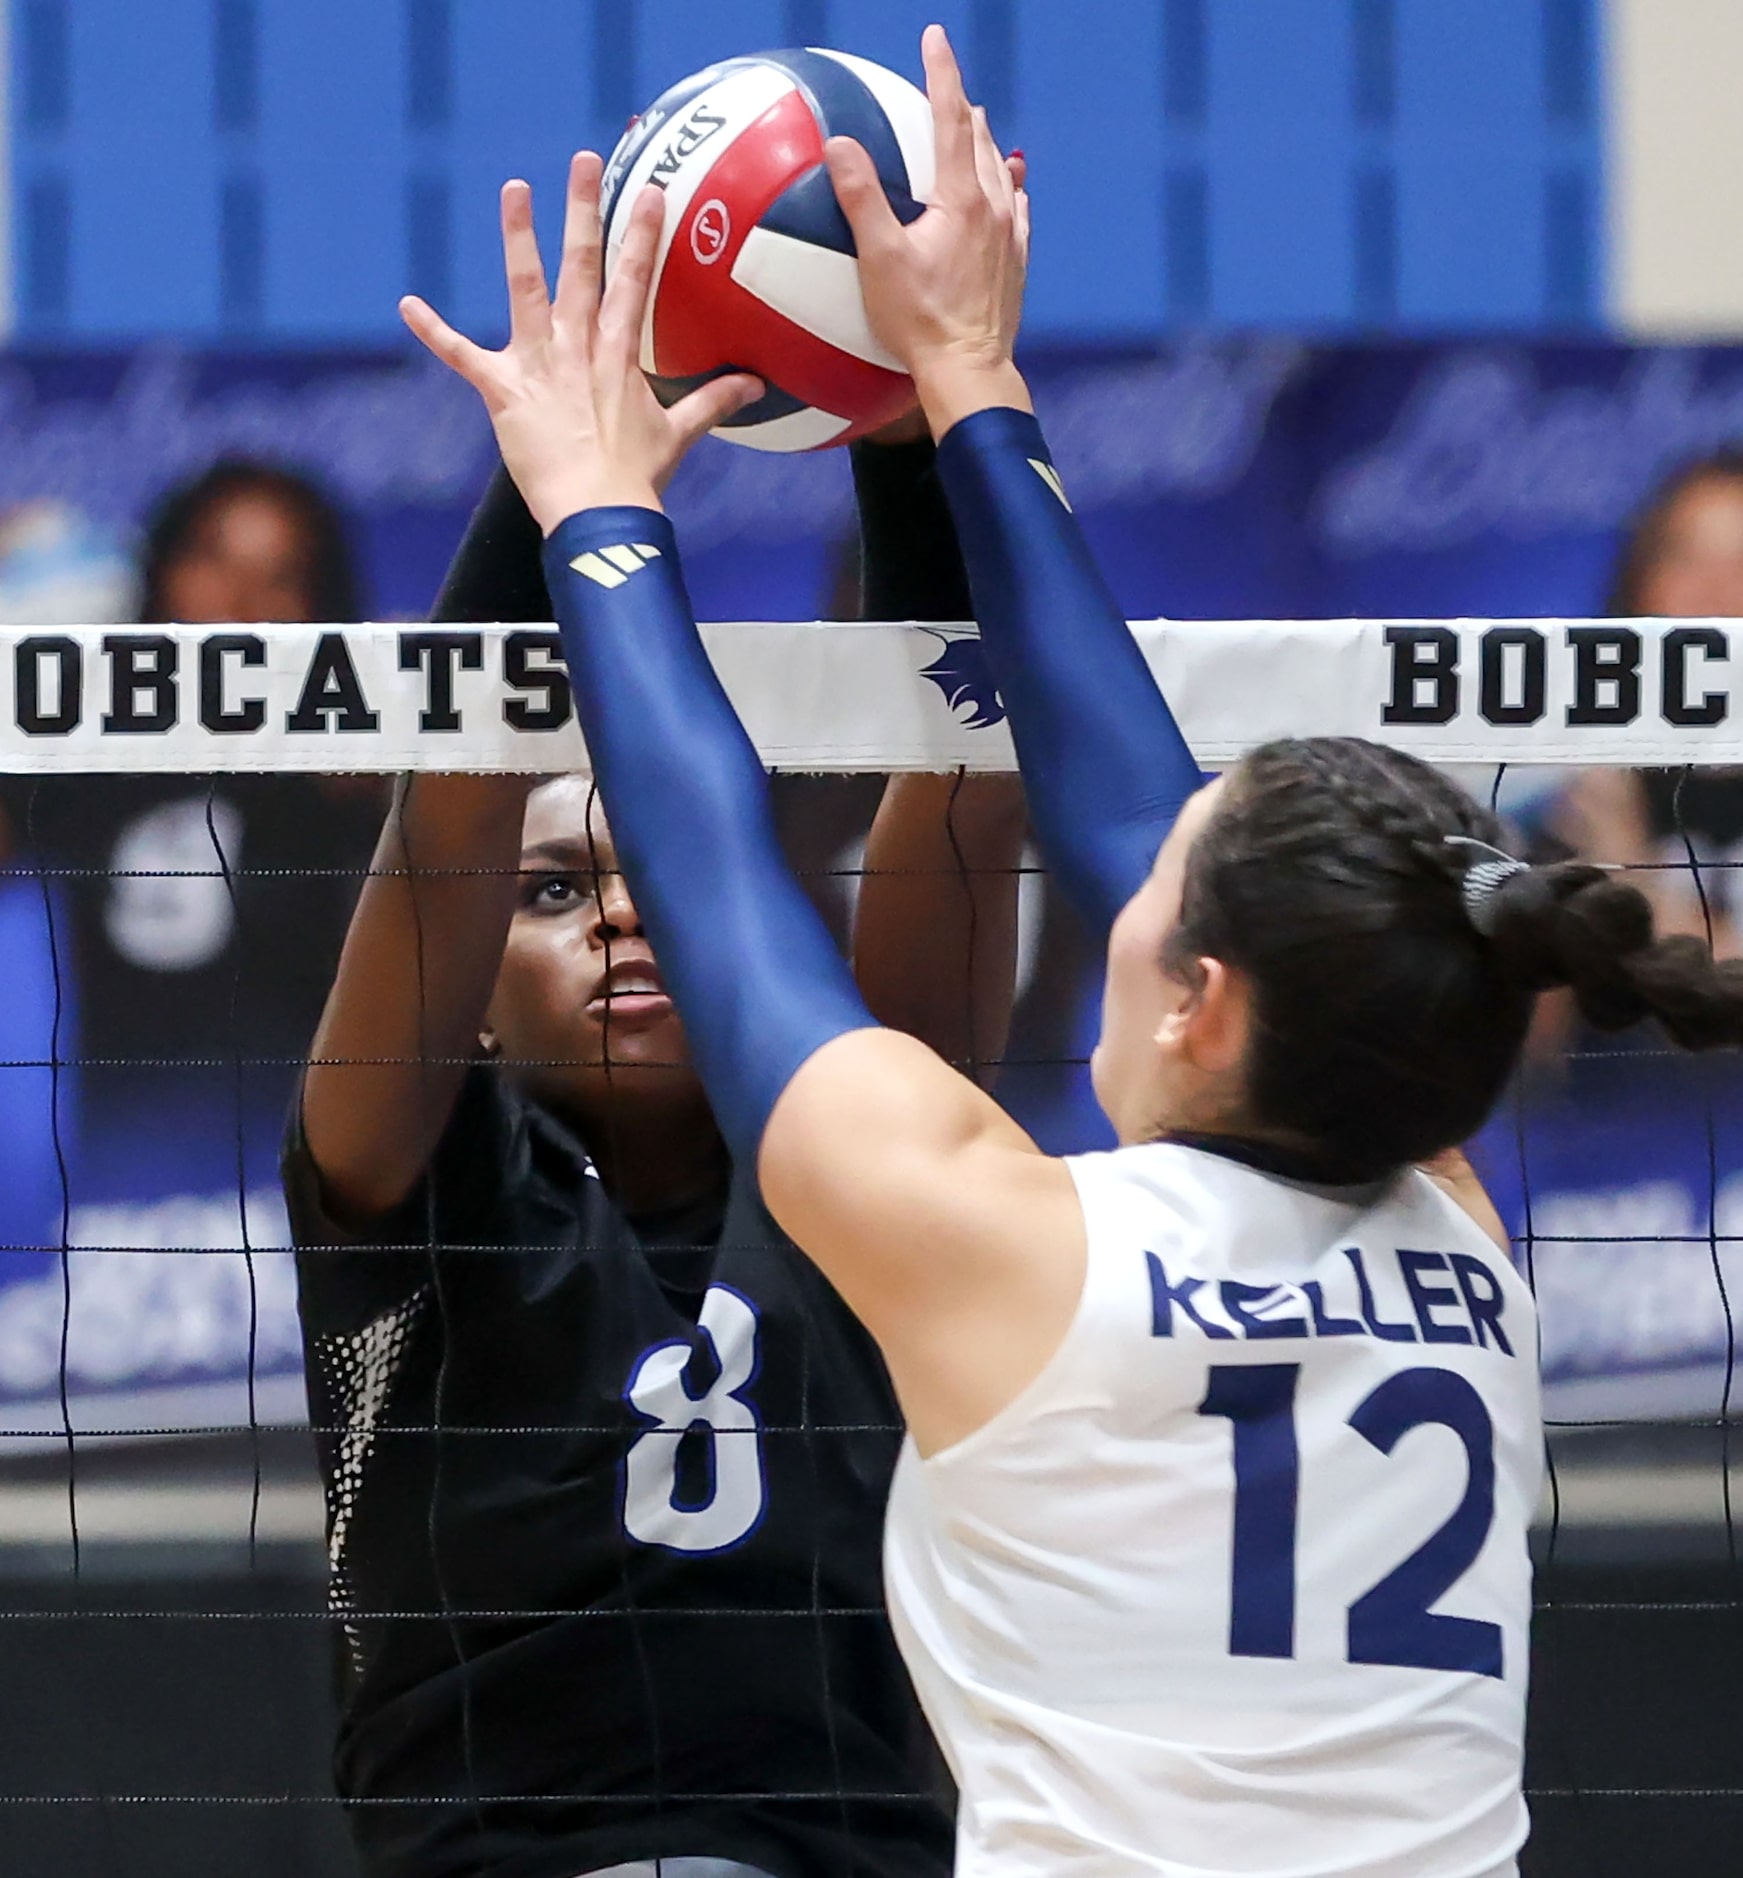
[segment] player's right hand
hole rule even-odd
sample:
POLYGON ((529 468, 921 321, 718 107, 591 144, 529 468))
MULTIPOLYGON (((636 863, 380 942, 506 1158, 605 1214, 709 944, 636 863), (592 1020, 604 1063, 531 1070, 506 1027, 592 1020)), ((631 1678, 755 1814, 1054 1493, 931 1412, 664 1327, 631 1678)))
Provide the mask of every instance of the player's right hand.
POLYGON ((906 228, 896 219, 866 150, 849 138, 831 138, 825 152, 835 192, 855 237, 862 290, 873 333, 913 376, 935 435, 972 410, 1000 404, 1029 408, 1028 396, 1013 361, 1029 246, 1029 210, 1022 158, 1003 159, 991 137, 984 112, 970 104, 944 28, 931 25, 921 41, 934 126, 936 181, 929 207, 906 228))

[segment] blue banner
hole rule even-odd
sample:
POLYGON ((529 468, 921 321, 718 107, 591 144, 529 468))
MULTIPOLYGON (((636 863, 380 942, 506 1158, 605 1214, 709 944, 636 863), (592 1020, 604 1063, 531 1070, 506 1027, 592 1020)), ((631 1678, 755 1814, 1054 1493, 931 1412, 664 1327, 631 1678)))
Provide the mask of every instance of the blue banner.
MULTIPOLYGON (((294 1299, 274 1172, 277 1130, 345 917, 349 879, 275 897, 268 878, 235 897, 206 868, 216 840, 282 883, 315 866, 361 867, 380 811, 372 789, 304 778, 256 793, 160 777, 9 784, 0 793, 0 862, 34 855, 50 872, 0 879, 0 1154, 0 1376, 0 1422, 11 1428, 59 1425, 63 1344, 72 1414, 86 1426, 231 1419, 242 1411, 251 1327, 256 1411, 293 1416, 300 1405, 294 1299)), ((1626 522, 1668 470, 1743 438, 1743 350, 1478 343, 1322 348, 1261 337, 1146 352, 1051 352, 1031 360, 1038 405, 1066 483, 1121 601, 1133 617, 1226 618, 1575 614, 1601 611, 1626 522)), ((418 354, 198 355, 153 349, 125 356, 17 354, 0 362, 0 619, 46 623, 134 618, 138 528, 162 494, 224 456, 268 459, 314 476, 344 512, 374 618, 421 616, 494 454, 474 394, 418 354)), ((1743 1231, 1743 1100, 1733 1059, 1692 1066, 1646 1044, 1600 1050, 1576 1036, 1573 1057, 1551 1052, 1480 1144, 1481 1164, 1527 1248, 1545 1300, 1545 1363, 1563 1402, 1647 1408, 1717 1406, 1732 1343, 1727 1239, 1743 1231)), ((771 458, 710 441, 683 468, 669 497, 704 618, 809 618, 836 612, 851 587, 852 496, 842 456, 771 458)), ((1076 1060, 1093 1040, 1096 970, 1055 908, 1038 915, 1015 1051, 1051 1065, 1009 1074, 1005 1099, 1051 1149, 1086 1147, 1104 1138, 1076 1060)))

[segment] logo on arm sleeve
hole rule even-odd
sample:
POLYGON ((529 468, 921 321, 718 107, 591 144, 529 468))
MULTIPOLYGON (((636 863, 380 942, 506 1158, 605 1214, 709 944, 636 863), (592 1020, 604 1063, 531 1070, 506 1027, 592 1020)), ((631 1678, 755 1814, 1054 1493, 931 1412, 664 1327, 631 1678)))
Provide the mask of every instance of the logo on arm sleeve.
POLYGON ((1072 512, 1072 506, 1066 494, 1061 477, 1053 465, 1040 459, 1031 458, 1027 461, 1037 474, 1068 512, 1072 512))
POLYGON ((661 549, 648 544, 614 544, 595 551, 588 551, 570 560, 571 569, 607 589, 619 587, 648 563, 661 556, 661 549))

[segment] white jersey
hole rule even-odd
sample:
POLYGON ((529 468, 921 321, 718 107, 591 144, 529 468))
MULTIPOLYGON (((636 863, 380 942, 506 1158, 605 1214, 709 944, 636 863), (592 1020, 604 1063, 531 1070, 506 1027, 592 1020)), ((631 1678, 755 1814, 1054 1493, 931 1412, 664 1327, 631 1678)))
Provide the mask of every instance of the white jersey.
POLYGON ((957 1878, 1224 1878, 1503 1878, 1527 1829, 1521 1786, 1531 1586, 1526 1534, 1540 1491, 1543 1452, 1533 1299, 1502 1253, 1426 1176, 1413 1172, 1356 1196, 1295 1185, 1200 1148, 1164 1143, 1071 1160, 1087 1223, 1088 1265, 1076 1317, 1044 1371, 990 1424, 927 1461, 905 1447, 886 1526, 886 1590, 903 1654, 960 1786, 957 1878))

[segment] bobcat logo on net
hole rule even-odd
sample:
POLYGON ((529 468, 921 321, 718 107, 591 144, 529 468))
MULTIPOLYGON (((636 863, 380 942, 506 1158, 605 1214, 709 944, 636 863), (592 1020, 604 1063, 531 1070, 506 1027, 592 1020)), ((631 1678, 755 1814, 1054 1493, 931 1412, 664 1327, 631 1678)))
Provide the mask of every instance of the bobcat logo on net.
POLYGON ((918 630, 941 647, 934 659, 919 668, 919 675, 930 680, 943 695, 946 705, 966 729, 989 729, 1005 721, 1006 713, 978 632, 951 632, 922 626, 918 630))
POLYGON ((690 235, 691 247, 697 261, 704 266, 711 265, 721 257, 730 241, 731 227, 729 211, 721 200, 714 198, 703 204, 692 221, 690 235))

